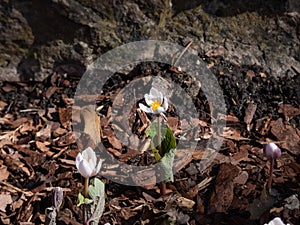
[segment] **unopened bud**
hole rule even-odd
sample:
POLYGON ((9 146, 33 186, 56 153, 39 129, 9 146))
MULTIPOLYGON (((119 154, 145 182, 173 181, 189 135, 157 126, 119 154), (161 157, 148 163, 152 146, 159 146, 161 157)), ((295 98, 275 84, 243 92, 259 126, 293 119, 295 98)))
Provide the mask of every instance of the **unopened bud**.
POLYGON ((263 150, 266 157, 272 159, 276 159, 280 157, 281 155, 281 151, 279 147, 277 145, 273 143, 269 143, 265 145, 263 150))
POLYGON ((54 187, 52 191, 52 199, 54 208, 55 208, 58 212, 61 205, 62 205, 63 199, 63 189, 60 187, 54 187))

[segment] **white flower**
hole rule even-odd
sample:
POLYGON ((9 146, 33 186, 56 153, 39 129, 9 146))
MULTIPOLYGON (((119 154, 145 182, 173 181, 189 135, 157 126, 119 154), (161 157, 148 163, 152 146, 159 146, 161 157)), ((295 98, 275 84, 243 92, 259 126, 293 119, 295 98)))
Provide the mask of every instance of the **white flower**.
MULTIPOLYGON (((285 225, 282 220, 278 217, 275 218, 267 224, 264 225, 285 225)), ((287 225, 289 225, 288 223, 287 225)))
POLYGON ((99 160, 98 165, 97 164, 97 158, 95 153, 93 149, 89 147, 82 152, 83 153, 78 153, 77 157, 76 158, 76 165, 77 169, 79 172, 83 177, 88 178, 96 175, 100 170, 102 164, 102 160, 99 160))
POLYGON ((156 89, 152 87, 149 94, 145 94, 145 100, 147 104, 149 107, 146 106, 140 103, 139 106, 144 112, 149 113, 157 114, 161 114, 166 111, 167 111, 168 107, 168 101, 166 97, 164 97, 162 93, 156 89))

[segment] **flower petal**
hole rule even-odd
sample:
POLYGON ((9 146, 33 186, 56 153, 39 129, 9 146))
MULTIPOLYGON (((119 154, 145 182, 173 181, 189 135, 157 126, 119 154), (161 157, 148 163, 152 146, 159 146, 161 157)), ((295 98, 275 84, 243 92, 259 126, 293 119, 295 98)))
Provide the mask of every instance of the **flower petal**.
POLYGON ((160 102, 161 104, 163 100, 163 94, 155 88, 153 86, 150 90, 150 96, 154 97, 152 98, 160 102))
POLYGON ((157 114, 161 114, 161 113, 165 112, 164 108, 162 107, 160 107, 152 113, 157 114))
POLYGON ((160 116, 163 118, 164 122, 167 122, 168 120, 164 113, 160 113, 160 116))
POLYGON ((150 106, 153 102, 155 99, 153 99, 153 96, 148 95, 150 94, 145 94, 144 97, 147 105, 150 106))
POLYGON ((168 101, 166 97, 164 97, 163 100, 163 107, 166 112, 168 108, 168 101))
POLYGON ((153 113, 152 109, 150 107, 146 107, 146 106, 140 103, 139 104, 139 108, 143 111, 147 113, 153 113))
POLYGON ((83 162, 83 158, 81 153, 78 153, 76 157, 76 167, 79 171, 79 165, 82 160, 83 162))
POLYGON ((77 168, 79 172, 83 177, 88 178, 92 176, 93 171, 91 167, 89 165, 85 160, 83 160, 79 162, 78 168, 77 168))
POLYGON ((95 167, 94 175, 97 175, 99 172, 101 168, 102 164, 102 160, 100 159, 96 168, 95 167))
POLYGON ((275 217, 274 219, 267 224, 264 225, 285 225, 282 220, 278 217, 275 217))
POLYGON ((95 151, 90 147, 86 148, 83 152, 83 158, 88 162, 90 167, 93 168, 95 168, 96 167, 97 159, 95 151))

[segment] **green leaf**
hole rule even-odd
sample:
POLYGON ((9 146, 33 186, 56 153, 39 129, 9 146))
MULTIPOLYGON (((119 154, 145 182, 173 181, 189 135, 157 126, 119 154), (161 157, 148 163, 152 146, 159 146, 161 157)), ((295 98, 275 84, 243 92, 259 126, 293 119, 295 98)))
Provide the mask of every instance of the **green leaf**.
POLYGON ((77 205, 78 207, 83 204, 89 204, 92 200, 88 198, 85 198, 80 192, 78 195, 78 204, 77 205))
POLYGON ((96 178, 95 178, 91 180, 91 185, 89 185, 89 195, 92 199, 96 199, 95 198, 103 195, 104 194, 104 190, 105 188, 104 184, 100 179, 96 178))
POLYGON ((171 150, 176 148, 176 140, 174 136, 172 131, 171 130, 168 126, 164 126, 164 133, 165 135, 162 141, 161 146, 161 150, 160 155, 165 156, 165 154, 169 153, 171 150))
POLYGON ((163 176, 163 180, 167 182, 172 181, 172 182, 174 181, 173 174, 173 164, 176 151, 176 148, 174 148, 169 150, 160 161, 161 162, 162 170, 163 173, 161 175, 163 176))
POLYGON ((157 122, 153 122, 150 127, 146 132, 146 136, 151 138, 153 139, 156 135, 157 137, 157 132, 158 126, 157 122))
POLYGON ((105 186, 103 182, 99 179, 97 178, 95 178, 91 180, 91 185, 89 185, 89 195, 92 199, 92 200, 91 204, 87 205, 87 212, 89 224, 94 225, 94 224, 98 224, 104 210, 105 200, 105 186))
POLYGON ((152 151, 156 160, 157 161, 161 160, 162 157, 161 156, 159 153, 159 150, 155 148, 152 148, 152 151))
MULTIPOLYGON (((176 140, 171 130, 167 125, 163 124, 162 123, 161 130, 161 138, 162 142, 161 143, 161 147, 162 151, 160 153, 161 157, 162 156, 171 150, 171 149, 176 148, 176 140)), ((146 132, 147 137, 150 137, 152 140, 154 146, 157 146, 158 144, 157 142, 158 126, 157 122, 153 122, 150 127, 146 132)))

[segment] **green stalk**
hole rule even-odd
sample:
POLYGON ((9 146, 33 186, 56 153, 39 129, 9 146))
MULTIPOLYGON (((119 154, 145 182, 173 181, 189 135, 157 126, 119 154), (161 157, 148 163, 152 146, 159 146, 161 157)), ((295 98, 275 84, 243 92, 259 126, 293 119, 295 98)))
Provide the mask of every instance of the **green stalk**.
MULTIPOLYGON (((163 153, 161 147, 161 130, 160 119, 160 115, 158 115, 157 118, 158 127, 157 138, 158 143, 157 147, 159 151, 159 153, 163 158, 163 153)), ((166 193, 166 184, 163 180, 160 184, 160 191, 161 195, 165 195, 166 193)))
POLYGON ((158 128, 157 137, 158 145, 157 147, 161 156, 163 156, 161 146, 161 132, 160 119, 160 115, 158 115, 157 118, 158 128))

